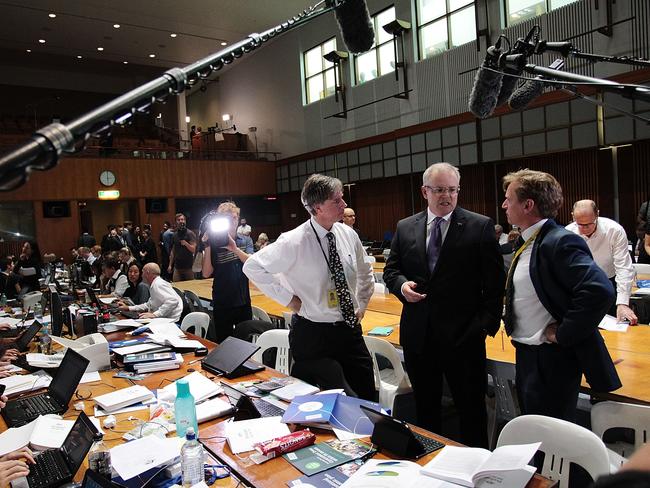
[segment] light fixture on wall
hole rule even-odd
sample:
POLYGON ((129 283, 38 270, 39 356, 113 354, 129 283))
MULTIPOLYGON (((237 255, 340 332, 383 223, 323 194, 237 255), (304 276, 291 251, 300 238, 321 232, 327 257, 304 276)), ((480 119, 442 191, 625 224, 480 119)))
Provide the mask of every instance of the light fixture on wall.
POLYGON ((224 122, 228 122, 228 121, 232 120, 232 118, 231 114, 227 114, 227 113, 222 115, 222 119, 224 122))
POLYGON ((342 111, 333 116, 337 118, 347 118, 347 105, 345 91, 345 86, 342 81, 341 64, 342 61, 348 59, 349 55, 348 52, 344 51, 333 50, 323 56, 323 58, 334 65, 335 100, 338 104, 339 98, 339 92, 342 103, 342 111))
POLYGON ((394 55, 395 63, 395 71, 396 81, 399 81, 399 70, 401 69, 403 74, 404 84, 403 91, 393 97, 397 98, 408 99, 408 92, 409 94, 404 44, 403 34, 411 29, 411 23, 400 19, 395 19, 382 27, 384 31, 393 36, 394 55), (401 59, 398 54, 397 44, 399 39, 401 48, 401 59))
POLYGON ((185 118, 185 122, 188 123, 190 123, 191 120, 189 115, 188 114, 185 118))

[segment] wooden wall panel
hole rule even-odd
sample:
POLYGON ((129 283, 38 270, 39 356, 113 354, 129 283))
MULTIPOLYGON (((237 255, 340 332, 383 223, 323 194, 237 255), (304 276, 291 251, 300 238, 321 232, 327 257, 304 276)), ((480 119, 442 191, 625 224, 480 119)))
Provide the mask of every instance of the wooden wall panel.
POLYGON ((636 218, 641 204, 650 198, 650 141, 638 141, 632 146, 618 147, 618 178, 620 223, 627 229, 629 238, 633 238, 636 225, 636 218))
POLYGON ((78 238, 81 232, 80 228, 79 209, 77 200, 70 201, 70 217, 62 218, 44 218, 43 213, 43 204, 39 201, 34 202, 34 214, 36 234, 36 238, 42 254, 49 253, 54 253, 58 257, 63 257, 68 264, 71 260, 70 248, 76 247, 78 238))
POLYGON ((25 185, 14 191, 0 194, 0 201, 19 200, 71 200, 96 199, 98 190, 106 189, 99 182, 99 174, 104 170, 111 170, 116 174, 117 182, 111 189, 120 189, 121 198, 210 196, 229 195, 256 195, 275 194, 275 163, 256 161, 163 160, 105 159, 66 158, 55 168, 49 171, 32 173, 30 180, 25 185))

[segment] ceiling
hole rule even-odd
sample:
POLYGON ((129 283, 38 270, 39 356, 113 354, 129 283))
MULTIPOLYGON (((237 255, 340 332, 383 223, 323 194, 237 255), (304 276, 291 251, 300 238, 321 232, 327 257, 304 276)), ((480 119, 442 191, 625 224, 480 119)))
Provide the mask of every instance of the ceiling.
POLYGON ((13 51, 18 56, 24 55, 26 64, 31 54, 66 56, 78 63, 96 60, 112 61, 116 63, 164 68, 175 66, 183 66, 224 48, 223 42, 229 45, 244 39, 251 33, 263 31, 291 18, 316 1, 300 0, 87 0, 0 0, 0 49, 13 51), (50 18, 49 14, 55 14, 56 18, 50 18))

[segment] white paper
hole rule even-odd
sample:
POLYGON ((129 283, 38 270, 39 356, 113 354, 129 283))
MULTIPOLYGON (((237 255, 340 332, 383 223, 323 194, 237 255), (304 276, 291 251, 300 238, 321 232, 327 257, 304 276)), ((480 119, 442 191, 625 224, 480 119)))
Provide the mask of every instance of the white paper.
POLYGON ((10 328, 16 328, 17 325, 22 322, 22 319, 13 318, 9 317, 3 317, 1 318, 0 319, 0 324, 6 323, 13 327, 10 328))
POLYGON ((113 349, 116 354, 124 356, 124 355, 137 353, 153 349, 161 348, 159 344, 146 343, 144 344, 138 344, 129 346, 121 347, 113 349))
POLYGON ((51 449, 56 449, 61 447, 66 438, 73 426, 74 420, 65 420, 57 416, 47 416, 39 416, 35 421, 34 429, 30 437, 30 443, 34 448, 51 449))
POLYGON ((153 399, 153 393, 147 388, 141 385, 135 385, 130 387, 125 388, 95 397, 94 399, 97 404, 105 410, 112 412, 121 408, 149 400, 153 399))
POLYGON ((173 347, 178 348, 191 348, 195 349, 204 347, 202 343, 197 340, 192 340, 184 339, 177 337, 171 337, 171 336, 167 338, 167 342, 173 347))
POLYGON ((115 415, 123 413, 132 412, 141 410, 145 410, 149 408, 148 405, 150 402, 145 403, 141 403, 110 412, 108 412, 102 409, 97 405, 94 406, 94 416, 101 417, 111 415, 115 415))
POLYGON ((225 434, 230 447, 233 453, 238 454, 242 452, 250 451, 254 449, 253 444, 273 439, 290 433, 288 426, 282 423, 280 415, 273 417, 266 417, 248 420, 232 422, 227 423, 225 429, 225 434))
POLYGON ((278 389, 272 391, 271 394, 281 399, 290 402, 297 396, 314 394, 320 390, 318 388, 310 384, 298 381, 278 389))
POLYGON ((36 420, 20 427, 10 428, 0 434, 0 456, 19 449, 29 444, 29 440, 34 428, 36 420))
POLYGON ((155 435, 151 435, 116 446, 110 450, 112 466, 123 480, 128 480, 148 470, 171 461, 180 455, 180 445, 176 439, 164 439, 155 435))
POLYGON ((133 319, 124 319, 115 321, 103 325, 110 325, 115 326, 121 328, 129 327, 133 327, 136 328, 141 326, 141 324, 137 321, 133 319))
MULTIPOLYGON (((51 315, 44 315, 40 321, 38 321, 42 324, 51 322, 51 315)), ((25 326, 30 326, 33 324, 34 320, 35 319, 30 319, 25 321, 25 326)))
MULTIPOLYGON (((210 380, 198 371, 196 371, 184 377, 189 383, 190 392, 194 398, 196 403, 216 395, 223 392, 223 388, 217 383, 210 380)), ((173 382, 162 389, 163 395, 161 396, 159 390, 159 397, 164 397, 172 400, 176 398, 177 388, 177 382, 173 382)))
POLYGON ((88 372, 83 374, 81 380, 80 379, 80 384, 101 381, 101 377, 99 372, 95 371, 96 372, 88 372))
POLYGON ((168 336, 185 337, 184 333, 174 322, 170 322, 167 318, 164 322, 156 322, 160 319, 153 319, 148 325, 149 330, 156 335, 164 336, 168 336))
POLYGON ((610 331, 622 332, 626 332, 629 325, 629 322, 618 322, 616 317, 610 315, 606 315, 599 324, 599 328, 610 331))
POLYGON ((64 355, 63 353, 59 353, 51 355, 47 355, 39 353, 28 353, 26 356, 26 360, 31 366, 41 368, 54 368, 59 366, 63 359, 64 355))
POLYGON ((397 488, 458 488, 458 485, 429 477, 420 474, 421 465, 405 460, 371 459, 365 463, 349 478, 341 485, 341 488, 397 488), (385 473, 390 472, 389 476, 379 476, 374 473, 385 473))
POLYGON ((5 384, 6 386, 5 395, 13 395, 19 393, 36 390, 43 388, 48 387, 52 380, 52 377, 43 371, 41 370, 29 375, 16 375, 6 378, 0 379, 0 384, 5 384))
POLYGON ((114 297, 99 297, 100 302, 109 305, 118 300, 118 298, 114 297))

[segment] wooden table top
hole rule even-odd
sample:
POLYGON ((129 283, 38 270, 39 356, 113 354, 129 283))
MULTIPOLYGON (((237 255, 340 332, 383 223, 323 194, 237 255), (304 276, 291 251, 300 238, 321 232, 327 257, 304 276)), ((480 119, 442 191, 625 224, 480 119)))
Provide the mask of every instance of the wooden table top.
MULTIPOLYGON (((223 435, 227 416, 201 423, 199 427, 199 438, 207 449, 209 454, 221 463, 228 465, 233 472, 233 476, 218 481, 214 486, 236 488, 242 484, 239 480, 257 487, 271 487, 284 486, 285 482, 302 476, 301 472, 281 458, 271 460, 261 465, 256 465, 246 459, 247 455, 234 455, 223 438, 215 437, 223 435)), ((219 381, 212 373, 202 370, 198 363, 190 364, 194 359, 194 355, 189 353, 184 355, 185 360, 180 369, 152 373, 141 381, 133 382, 127 379, 115 378, 116 369, 100 373, 101 381, 79 385, 77 393, 88 400, 84 400, 84 412, 89 416, 93 415, 94 397, 137 384, 145 386, 152 390, 163 387, 195 370, 201 372, 212 381, 219 381)), ((138 425, 138 421, 148 421, 149 414, 148 409, 119 414, 116 414, 117 422, 115 429, 104 429, 106 433, 104 440, 109 448, 123 443, 122 435, 138 425)), ((263 371, 236 379, 235 381, 263 380, 284 375, 268 367, 263 371)), ((536 474, 526 488, 550 488, 555 483, 536 474)), ((336 438, 331 431, 315 429, 318 442, 336 438)), ((64 418, 73 419, 79 415, 72 405, 80 400, 73 396, 64 418)), ((414 426, 415 430, 438 439, 446 444, 459 445, 455 442, 425 431, 414 426)), ((105 336, 110 341, 119 340, 125 337, 125 333, 119 331, 105 336)), ((82 480, 87 467, 87 459, 74 478, 76 482, 82 480)), ((211 350, 217 345, 209 341, 192 336, 199 340, 211 350)), ((418 464, 425 464, 438 453, 434 453, 419 460, 418 464)), ((0 416, 0 432, 8 429, 4 421, 0 416)), ((390 459, 385 453, 378 453, 376 457, 390 459)))

